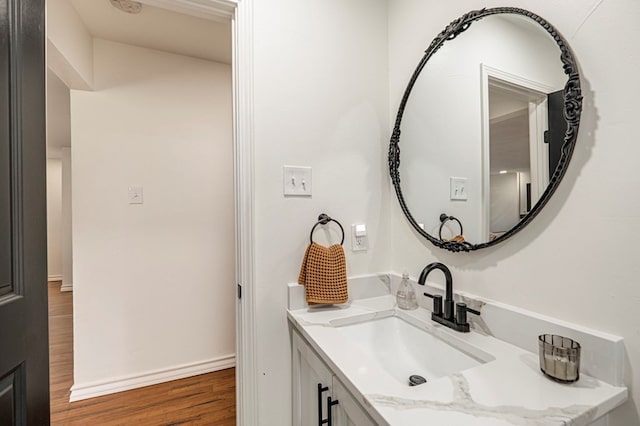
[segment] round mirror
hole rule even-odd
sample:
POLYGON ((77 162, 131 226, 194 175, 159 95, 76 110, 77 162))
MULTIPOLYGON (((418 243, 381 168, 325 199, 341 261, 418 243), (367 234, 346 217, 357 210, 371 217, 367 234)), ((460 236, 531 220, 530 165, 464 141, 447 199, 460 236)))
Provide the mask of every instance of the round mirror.
POLYGON ((490 246, 506 239, 520 230, 537 214, 550 198, 565 173, 576 140, 582 102, 578 70, 572 54, 566 42, 548 22, 531 12, 514 8, 494 8, 469 12, 451 23, 432 41, 410 80, 400 104, 390 145, 389 158, 390 173, 402 210, 413 227, 436 246, 453 251, 469 251, 490 246))

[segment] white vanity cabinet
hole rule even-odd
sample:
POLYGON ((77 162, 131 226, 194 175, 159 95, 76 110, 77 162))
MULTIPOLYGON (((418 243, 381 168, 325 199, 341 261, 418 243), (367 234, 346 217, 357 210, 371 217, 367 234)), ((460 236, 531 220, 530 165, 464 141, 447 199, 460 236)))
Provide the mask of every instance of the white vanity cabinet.
MULTIPOLYGON (((290 286, 288 316, 292 341, 292 426, 328 425, 328 397, 339 403, 331 407, 331 425, 362 425, 396 426, 429 424, 481 426, 530 422, 607 425, 606 415, 624 402, 629 392, 623 385, 625 353, 624 340, 620 337, 607 334, 489 301, 482 303, 485 326, 494 335, 475 333, 459 333, 434 323, 428 310, 405 311, 396 309, 396 297, 389 294, 358 298, 339 308, 308 308, 305 304, 305 288, 293 282, 290 286), (582 361, 580 382, 573 385, 557 384, 539 372, 535 330, 550 330, 579 340, 588 351, 582 361), (424 385, 409 389, 404 380, 398 381, 396 377, 407 377, 407 370, 397 376, 395 367, 405 367, 398 354, 385 358, 380 356, 388 347, 396 347, 402 352, 424 353, 430 368, 438 366, 438 377, 424 385), (450 349, 475 358, 481 365, 469 366, 456 359, 450 349), (422 334, 417 335, 399 332, 398 321, 422 334), (522 335, 504 324, 518 324, 517 330, 528 330, 522 335), (325 389, 318 394, 318 382, 325 389), (389 321, 397 323, 392 327, 386 327, 389 321), (600 377, 589 376, 590 372, 597 373, 600 377), (415 346, 418 341, 425 346, 415 346), (407 399, 416 403, 407 404, 407 399)), ((377 277, 355 278, 349 282, 351 294, 368 295, 367 291, 387 291, 386 281, 377 277)), ((409 371, 422 371, 421 364, 409 367, 409 371)))
POLYGON ((292 360, 293 370, 293 424, 297 426, 349 426, 354 425, 361 426, 376 425, 361 406, 340 381, 301 336, 293 330, 292 360))
POLYGON ((335 420, 333 424, 343 426, 375 426, 376 424, 368 415, 361 406, 335 375, 333 377, 333 391, 332 389, 333 398, 340 403, 334 407, 333 415, 335 420))

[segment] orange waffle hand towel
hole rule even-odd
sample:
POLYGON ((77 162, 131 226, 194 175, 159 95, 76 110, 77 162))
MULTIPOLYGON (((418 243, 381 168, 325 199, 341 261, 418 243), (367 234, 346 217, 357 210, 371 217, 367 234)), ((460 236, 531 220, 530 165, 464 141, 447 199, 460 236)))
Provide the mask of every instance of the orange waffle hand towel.
POLYGON ((319 245, 313 241, 308 247, 305 253, 298 280, 298 283, 305 286, 306 300, 309 305, 320 304, 335 304, 346 303, 348 299, 347 279, 345 254, 341 244, 336 244, 326 247, 319 245))

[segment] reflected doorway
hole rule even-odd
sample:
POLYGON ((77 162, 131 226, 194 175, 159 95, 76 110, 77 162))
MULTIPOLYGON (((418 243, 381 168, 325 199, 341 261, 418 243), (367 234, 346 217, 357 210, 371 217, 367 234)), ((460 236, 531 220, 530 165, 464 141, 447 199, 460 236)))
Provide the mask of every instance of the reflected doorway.
POLYGON ((562 115, 561 111, 550 111, 549 106, 559 94, 556 88, 505 73, 485 66, 484 70, 486 102, 483 114, 485 132, 484 137, 485 161, 484 172, 485 233, 489 241, 496 239, 512 228, 529 213, 546 190, 557 163, 556 155, 549 152, 560 152, 563 132, 559 139, 554 135, 553 146, 550 151, 549 115, 562 115))

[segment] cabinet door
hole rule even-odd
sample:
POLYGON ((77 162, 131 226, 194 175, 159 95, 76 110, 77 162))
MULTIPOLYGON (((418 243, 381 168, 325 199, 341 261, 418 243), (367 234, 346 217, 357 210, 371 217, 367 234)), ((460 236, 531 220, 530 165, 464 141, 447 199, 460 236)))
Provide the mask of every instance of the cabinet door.
POLYGON ((297 426, 319 426, 321 420, 327 418, 327 397, 331 395, 332 387, 332 373, 295 330, 293 336, 293 348, 292 359, 293 369, 292 373, 293 379, 293 424, 297 426))
POLYGON ((376 424, 368 415, 351 394, 338 379, 334 376, 332 385, 332 398, 338 401, 338 404, 333 406, 333 426, 376 426, 376 424))

